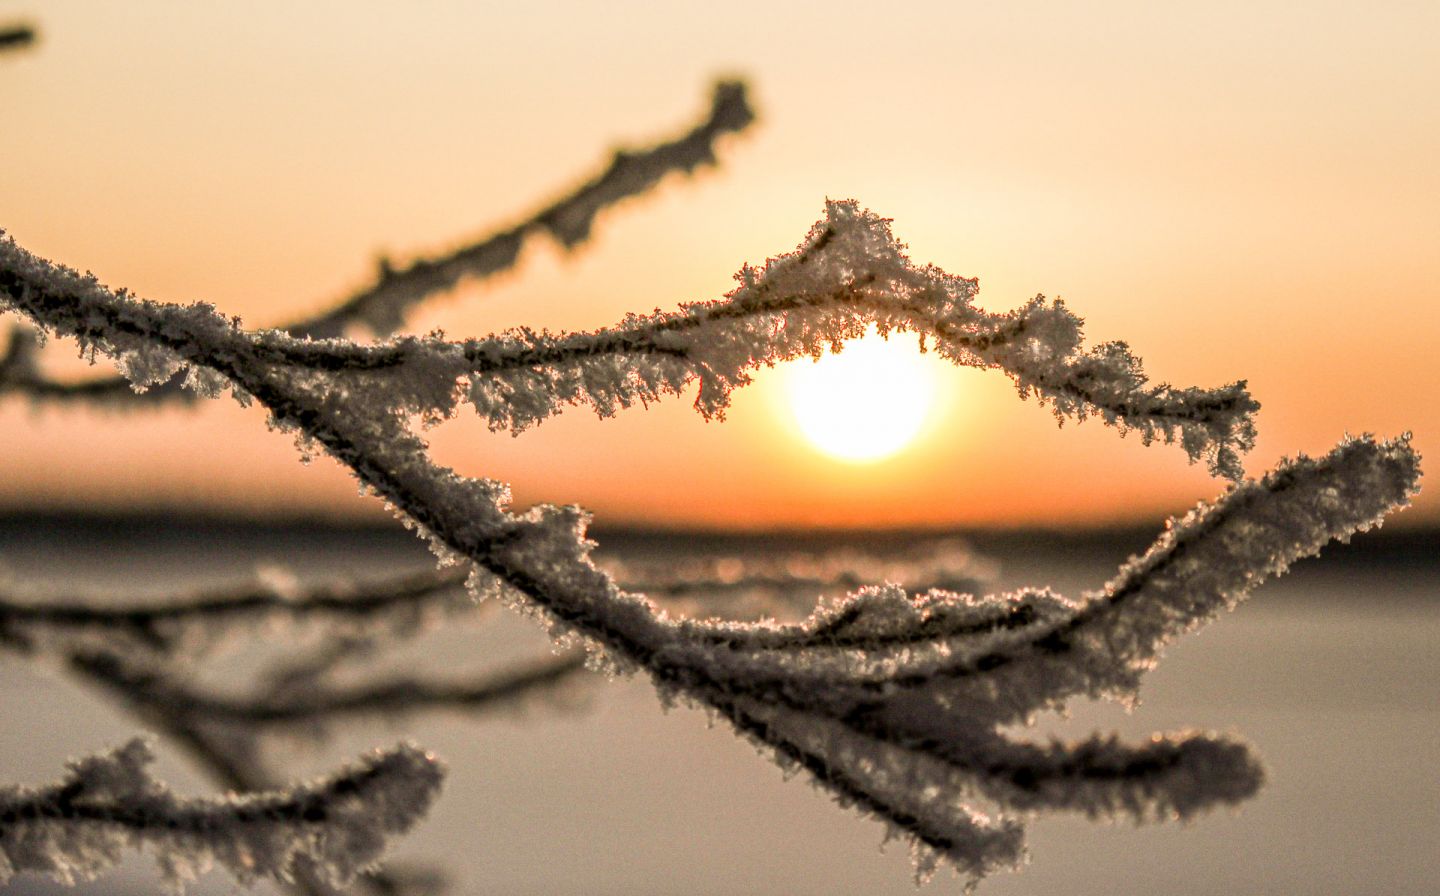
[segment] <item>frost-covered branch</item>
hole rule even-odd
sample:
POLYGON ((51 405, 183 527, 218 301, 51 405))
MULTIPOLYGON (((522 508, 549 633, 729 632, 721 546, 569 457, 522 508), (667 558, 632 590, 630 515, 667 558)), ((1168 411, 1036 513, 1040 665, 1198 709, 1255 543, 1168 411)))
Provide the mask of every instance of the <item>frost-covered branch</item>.
POLYGON ((1241 382, 1214 390, 1149 385, 1139 362, 1121 342, 1082 350, 1082 321, 1061 303, 1037 299, 1005 315, 975 308, 976 281, 912 265, 886 222, 848 202, 833 202, 797 252, 772 259, 761 272, 747 266, 737 275, 742 285, 721 301, 686 306, 677 312, 630 318, 614 329, 559 337, 524 330, 462 343, 411 336, 374 346, 298 339, 276 330, 247 333, 206 305, 161 305, 110 292, 93 280, 30 255, 11 241, 0 242, 0 289, 15 309, 120 361, 124 373, 140 387, 167 381, 183 368, 194 388, 211 395, 227 384, 253 395, 252 380, 282 377, 291 387, 334 388, 342 376, 349 389, 388 403, 387 412, 435 419, 452 414, 461 392, 494 429, 522 430, 572 404, 588 404, 601 414, 677 392, 698 380, 697 410, 709 417, 722 415, 732 389, 747 383, 754 367, 826 351, 876 325, 882 334, 908 329, 953 363, 1004 371, 1024 395, 1034 395, 1063 418, 1095 415, 1124 429, 1138 429, 1145 440, 1179 441, 1192 459, 1205 458, 1214 473, 1239 478, 1239 454, 1253 445, 1255 403, 1241 382))
POLYGON ((1405 438, 1382 442, 1368 437, 1346 441, 1321 460, 1303 457, 1283 463, 1262 480, 1245 482, 1214 503, 1201 505, 1171 526, 1143 556, 1128 563, 1107 586, 1075 603, 1048 591, 1026 591, 987 601, 940 592, 915 596, 898 587, 870 588, 795 625, 763 627, 685 621, 681 640, 706 646, 692 656, 714 676, 739 677, 748 690, 776 694, 799 708, 822 710, 876 725, 888 724, 884 711, 898 704, 930 723, 953 712, 971 723, 1010 724, 1075 695, 1129 697, 1164 645, 1208 620, 1299 559, 1372 526, 1393 509, 1404 505, 1418 488, 1418 458, 1405 438), (845 652, 858 649, 870 654, 862 665, 845 652))
POLYGON ((697 409, 709 417, 722 414, 732 388, 746 384, 754 367, 806 355, 816 357, 875 324, 881 335, 909 330, 953 363, 1007 372, 1022 393, 1052 404, 1058 417, 1098 415, 1110 423, 1140 430, 1144 439, 1180 440, 1192 459, 1206 457, 1213 472, 1235 478, 1240 475, 1238 455, 1253 445, 1253 414, 1258 407, 1241 383, 1210 390, 1149 386, 1139 362, 1123 343, 1108 343, 1083 351, 1081 321, 1062 304, 1038 298, 1010 313, 988 313, 974 306, 978 282, 911 264, 885 221, 848 202, 833 202, 797 252, 774 258, 761 270, 745 267, 737 277, 742 285, 722 301, 685 306, 680 312, 630 318, 614 329, 559 338, 523 331, 464 348, 472 363, 469 398, 494 428, 521 429, 572 403, 588 403, 604 416, 628 404, 647 402, 698 379, 697 409))
POLYGON ((444 771, 435 758, 407 744, 369 755, 329 777, 279 791, 203 799, 179 797, 151 776, 146 766, 154 759, 148 744, 138 739, 114 751, 70 762, 68 774, 61 782, 41 788, 0 787, 0 884, 19 872, 38 872, 65 881, 92 877, 119 861, 124 848, 145 848, 153 852, 165 879, 175 888, 218 862, 246 883, 261 878, 290 880, 299 866, 317 870, 334 883, 344 882, 377 860, 391 835, 405 832, 426 813, 439 788, 444 771))
MULTIPOLYGON (((126 639, 137 649, 162 653, 199 653, 239 631, 252 631, 278 622, 321 630, 327 642, 317 654, 298 660, 303 665, 330 665, 379 634, 416 634, 441 615, 460 612, 473 617, 478 609, 463 588, 471 569, 457 565, 359 581, 344 579, 302 584, 282 569, 266 569, 251 582, 155 599, 140 599, 114 591, 67 592, 0 578, 0 644, 31 651, 54 645, 63 653, 71 650, 76 642, 114 644, 116 638, 126 639)), ((808 613, 818 597, 837 596, 874 582, 895 582, 916 593, 934 589, 978 593, 992 573, 963 540, 936 537, 884 556, 845 548, 818 553, 792 552, 772 557, 721 556, 649 562, 612 559, 602 565, 627 590, 646 594, 687 615, 716 615, 745 620, 796 608, 808 613)))
POLYGON ((1149 817, 1193 812, 1245 798, 1260 785, 1260 768, 1242 743, 1186 732, 1130 747, 1105 737, 1039 746, 1012 741, 998 729, 1078 695, 1127 698, 1162 646, 1329 541, 1374 525, 1418 489, 1418 459, 1406 440, 1348 439, 1324 458, 1291 460, 1179 520, 1103 590, 1072 601, 1043 589, 985 598, 939 590, 911 593, 899 585, 864 588, 792 625, 675 619, 643 596, 626 592, 590 559, 586 514, 574 507, 541 506, 516 515, 502 483, 464 478, 432 461, 412 422, 450 415, 463 395, 498 428, 519 429, 578 402, 605 412, 699 383, 699 410, 716 415, 755 366, 823 351, 875 325, 883 334, 908 329, 954 363, 997 369, 1063 416, 1100 418, 1149 439, 1176 441, 1219 473, 1240 479, 1238 454, 1251 446, 1255 405, 1241 383, 1211 390, 1149 386, 1138 361, 1120 342, 1083 349, 1080 320, 1061 303, 1038 299, 1006 315, 975 308, 976 282, 911 264, 881 218, 836 202, 797 251, 740 272, 740 286, 722 301, 639 317, 600 333, 553 336, 525 331, 464 343, 408 338, 375 346, 301 341, 277 332, 249 333, 206 306, 162 306, 137 300, 0 243, 0 298, 38 324, 117 358, 138 384, 156 381, 183 367, 263 403, 278 424, 333 455, 426 537, 443 560, 472 563, 469 587, 543 618, 561 641, 578 641, 616 669, 645 672, 664 698, 706 706, 787 765, 804 769, 839 800, 872 814, 916 844, 922 871, 943 860, 973 878, 1021 860, 1023 828, 1018 817, 1042 808, 1149 817), (993 818, 967 806, 964 795, 993 802, 993 818))
POLYGON ((1334 538, 1346 538, 1408 500, 1418 481, 1417 459, 1404 439, 1391 442, 1349 440, 1322 460, 1299 459, 1178 521, 1145 556, 1131 564, 1105 589, 1074 603, 1044 591, 983 600, 938 591, 916 596, 896 587, 868 589, 791 627, 651 619, 651 628, 632 625, 617 605, 607 621, 611 639, 642 638, 643 664, 664 693, 708 704, 787 762, 806 768, 844 799, 868 809, 957 867, 975 876, 1021 859, 1015 826, 956 811, 955 794, 979 794, 1016 813, 1047 806, 1107 815, 1122 810, 1138 817, 1183 814, 1246 797, 1260 785, 1260 768, 1242 744, 1196 734, 1153 739, 1149 747, 1125 747, 1105 739, 1041 748, 997 738, 995 725, 1019 721, 1074 694, 1128 697, 1161 646, 1334 538))
MULTIPOLYGON (((40 657, 60 660, 61 666, 182 748, 218 784, 243 794, 273 789, 279 781, 266 758, 266 744, 276 739, 322 739, 332 724, 365 716, 392 722, 416 713, 459 712, 468 716, 518 705, 566 685, 583 666, 582 653, 504 665, 481 674, 433 678, 370 672, 367 682, 338 684, 331 677, 339 663, 357 658, 357 645, 393 646, 397 638, 415 635, 440 613, 478 609, 466 598, 454 599, 467 571, 460 566, 359 584, 331 583, 301 587, 273 572, 255 589, 221 589, 157 604, 113 605, 113 595, 57 604, 32 592, 23 603, 0 606, 0 646, 14 646, 40 657), (323 640, 314 648, 258 676, 256 688, 213 693, 194 683, 196 650, 235 630, 283 620, 319 630, 323 640), (116 637, 134 638, 128 646, 116 637)), ((291 871, 296 889, 307 896, 337 896, 328 872, 302 857, 291 871)), ((372 869, 357 882, 372 893, 406 892, 404 878, 372 869)))
MULTIPOLYGON (((715 146, 721 136, 745 129, 754 119, 744 83, 729 80, 715 85, 709 114, 682 136, 644 149, 617 151, 607 168, 577 189, 509 228, 440 256, 418 259, 400 269, 383 260, 378 280, 327 311, 282 327, 283 331, 300 338, 329 339, 359 328, 384 337, 403 326, 405 315, 424 300, 454 288, 462 279, 483 279, 507 270, 516 263, 525 238, 545 233, 571 251, 587 240, 595 217, 608 206, 650 190, 672 172, 690 173, 703 165, 716 163, 715 146)), ((44 374, 39 365, 38 343, 31 332, 14 329, 0 361, 0 393, 15 392, 40 402, 98 403, 108 406, 155 405, 193 398, 198 390, 181 388, 188 384, 184 377, 157 378, 147 390, 137 391, 125 375, 74 381, 57 380, 44 374)), ((335 363, 329 357, 298 350, 290 360, 294 363, 335 363)), ((360 353, 348 363, 387 364, 384 353, 360 353)))
MULTIPOLYGON (((67 659, 67 666, 84 680, 98 686, 117 698, 120 707, 129 709, 188 754, 201 770, 220 785, 237 794, 259 793, 277 789, 284 777, 273 773, 264 757, 264 731, 247 729, 207 717, 173 701, 173 695, 164 686, 166 673, 149 669, 142 673, 128 667, 120 676, 114 673, 119 657, 101 655, 100 662, 89 662, 93 654, 76 653, 67 659)), ((432 893, 436 890, 422 885, 434 880, 434 875, 396 873, 392 867, 362 869, 354 883, 377 896, 407 893, 432 893), (412 888, 407 882, 421 885, 412 888)), ((304 896, 338 896, 340 890, 331 883, 327 871, 305 856, 299 856, 293 871, 293 888, 304 896)), ((308 733, 318 733, 312 724, 308 733)))
POLYGON ((22 395, 37 403, 95 404, 104 407, 157 406, 179 399, 189 402, 195 398, 195 391, 182 388, 183 383, 178 381, 165 382, 139 392, 125 376, 107 376, 75 381, 57 380, 46 375, 40 368, 40 356, 43 343, 34 331, 20 327, 11 328, 3 353, 0 357, 0 396, 8 393, 22 395))

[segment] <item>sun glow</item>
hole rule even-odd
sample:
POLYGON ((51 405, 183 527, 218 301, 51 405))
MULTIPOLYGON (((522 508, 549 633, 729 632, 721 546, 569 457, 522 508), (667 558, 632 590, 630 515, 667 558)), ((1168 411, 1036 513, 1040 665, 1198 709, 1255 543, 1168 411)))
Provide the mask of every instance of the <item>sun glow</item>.
POLYGON ((836 459, 859 462, 877 460, 893 455, 911 443, 924 425, 935 403, 937 382, 934 374, 910 337, 881 338, 872 331, 863 338, 845 342, 840 353, 831 353, 814 362, 803 361, 790 366, 786 385, 791 413, 804 436, 816 449, 836 459))

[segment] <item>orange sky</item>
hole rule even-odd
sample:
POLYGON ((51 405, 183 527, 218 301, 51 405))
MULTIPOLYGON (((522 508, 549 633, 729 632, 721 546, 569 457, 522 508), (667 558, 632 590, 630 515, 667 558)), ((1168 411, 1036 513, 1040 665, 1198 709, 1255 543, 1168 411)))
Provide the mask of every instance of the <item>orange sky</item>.
MULTIPOLYGON (((723 295, 740 265, 794 248, 829 197, 850 197, 890 218, 915 260, 981 279, 983 306, 1008 309, 1037 293, 1061 296, 1086 319, 1091 340, 1127 339, 1155 379, 1203 386, 1246 377, 1263 407, 1252 475, 1295 451, 1324 452, 1346 432, 1413 430, 1421 453, 1440 459, 1440 244, 1440 6, 1430 2, 1384 4, 1212 3, 1182 11, 1170 4, 898 4, 671 3, 361 4, 0 3, 0 22, 26 17, 42 29, 41 45, 0 59, 0 224, 24 246, 160 301, 208 300, 256 325, 284 322, 367 281, 376 253, 431 253, 516 219, 597 168, 609 147, 669 135, 699 114, 716 75, 745 74, 764 120, 723 147, 724 166, 606 213, 592 242, 573 258, 532 242, 517 272, 438 302, 413 323, 463 337, 513 325, 595 328, 637 311, 723 295)), ((519 501, 582 502, 606 521, 757 526, 1115 521, 1176 511, 1223 488, 1174 449, 1144 447, 1094 423, 1062 428, 998 374, 945 370, 941 407, 913 446, 888 461, 859 465, 827 459, 799 438, 769 371, 738 396, 726 424, 703 423, 684 399, 601 422, 578 410, 517 438, 492 435, 468 418, 434 433, 437 455, 464 471, 512 481, 519 501)), ((290 442, 226 400, 195 411, 127 415, 28 409, 12 400, 0 407, 0 507, 188 505, 290 514, 374 512, 332 464, 298 465, 290 442)), ((1407 518, 1440 516, 1437 488, 1407 518)))

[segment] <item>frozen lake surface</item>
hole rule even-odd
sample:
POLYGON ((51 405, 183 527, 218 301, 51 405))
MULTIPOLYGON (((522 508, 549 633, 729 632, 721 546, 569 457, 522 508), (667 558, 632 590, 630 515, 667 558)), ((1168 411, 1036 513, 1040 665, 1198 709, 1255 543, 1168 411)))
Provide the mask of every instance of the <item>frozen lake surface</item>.
MULTIPOLYGON (((1115 894, 1370 894, 1434 896, 1440 873, 1440 546, 1412 537, 1404 550, 1353 554, 1312 563, 1263 588, 1236 612, 1175 645, 1145 681, 1138 710, 1075 701, 1069 720, 1042 719, 1036 734, 1118 729, 1135 738, 1188 726, 1238 732, 1257 748, 1267 764, 1268 785, 1236 812, 1209 814, 1188 825, 1095 824, 1083 818, 1046 816, 1030 824, 1031 864, 1020 874, 1000 874, 980 884, 981 896, 1095 896, 1115 894)), ((435 861, 451 873, 455 894, 867 894, 915 894, 906 847, 893 843, 881 854, 881 826, 836 807, 802 780, 784 781, 774 765, 696 710, 661 711, 648 684, 597 680, 583 688, 584 707, 537 702, 523 711, 473 718, 449 715, 350 728, 336 741, 296 755, 296 775, 310 774, 364 749, 410 737, 445 757, 452 770, 437 810, 395 852, 406 859, 435 861)), ((0 527, 0 562, 12 576, 162 595, 176 585, 233 580, 262 563, 289 565, 303 575, 362 574, 423 567, 427 556, 402 534, 381 531, 327 532, 302 528, 268 532, 225 526, 200 531, 134 524, 82 528, 59 524, 0 527)), ((0 656, 0 781, 37 783, 57 777, 64 757, 118 743, 142 728, 132 718, 61 675, 0 656)), ((1145 534, 1082 539, 977 535, 980 548, 999 562, 998 587, 1048 583, 1068 593, 1100 585, 1129 551, 1145 546, 1145 534)), ((427 651, 442 667, 544 647, 533 623, 500 613, 486 627, 443 632, 427 651)), ((677 547, 690 555, 824 545, 832 539, 686 539, 631 534, 602 540, 601 554, 652 556, 677 547)), ((7 894, 149 894, 157 889, 143 857, 100 881, 71 890, 25 878, 0 889, 7 894)), ((164 744, 160 773, 178 788, 199 794, 213 789, 164 744)), ((212 873, 190 892, 229 895, 244 891, 223 873, 212 873)), ((944 872, 921 892, 958 894, 959 883, 944 872)), ((884 551, 904 541, 879 539, 871 546, 884 551)))

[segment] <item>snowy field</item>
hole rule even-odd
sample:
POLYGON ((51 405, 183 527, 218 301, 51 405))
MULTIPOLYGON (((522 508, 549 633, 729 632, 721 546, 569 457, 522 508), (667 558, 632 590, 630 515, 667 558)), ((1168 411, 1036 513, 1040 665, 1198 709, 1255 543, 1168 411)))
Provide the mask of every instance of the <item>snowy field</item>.
MULTIPOLYGON (((1235 613, 1176 645, 1144 684, 1139 710, 1075 702, 1069 720, 1041 719, 1041 730, 1079 734, 1110 727, 1135 737, 1186 726, 1236 731, 1255 745, 1267 763, 1268 784, 1236 813, 1214 813, 1187 825, 1096 824, 1081 818, 1046 816, 1030 825, 1031 864, 1020 874, 1000 874, 980 884, 981 896, 1088 896, 1092 894, 1435 894, 1440 872, 1440 552, 1434 539, 1409 538, 1401 550, 1355 552, 1311 564, 1264 588, 1235 613)), ((407 736, 445 757, 452 770, 436 812, 395 854, 446 868, 455 894, 867 894, 913 894, 907 849, 897 843, 880 852, 881 827, 835 807, 801 780, 784 781, 772 763, 694 710, 662 711, 644 682, 594 680, 556 700, 478 719, 449 714, 350 729, 318 750, 298 750, 294 773, 308 775, 345 756, 407 736)), ((85 527, 58 523, 37 527, 0 524, 0 565, 13 577, 163 596, 167 587, 233 580, 266 563, 290 566, 303 576, 374 573, 424 565, 427 557, 407 535, 390 532, 263 531, 223 526, 197 531, 148 523, 85 527)), ((0 655, 0 781, 38 783, 57 777, 64 757, 118 743, 141 728, 120 710, 59 674, 0 655)), ((1134 534, 1108 539, 978 537, 978 543, 998 564, 997 587, 1047 583, 1071 594, 1100 584, 1146 537, 1134 534)), ((543 643, 531 622, 500 612, 485 627, 447 629, 424 652, 442 668, 534 650, 543 643)), ((632 559, 678 547, 691 554, 794 549, 799 543, 757 539, 691 539, 628 535, 602 541, 602 553, 632 559)), ((142 857, 100 881, 69 890, 27 878, 0 888, 3 894, 150 894, 158 885, 142 857)), ((198 793, 212 789, 177 751, 162 744, 160 774, 178 788, 198 793)), ((227 895, 243 891, 224 873, 212 873, 190 892, 227 895)), ((942 872, 922 893, 959 894, 959 882, 942 872)), ((881 552, 905 541, 892 539, 870 543, 881 552)), ((825 546, 818 535, 801 546, 825 546)))

